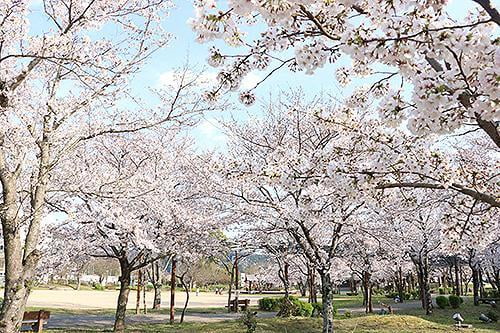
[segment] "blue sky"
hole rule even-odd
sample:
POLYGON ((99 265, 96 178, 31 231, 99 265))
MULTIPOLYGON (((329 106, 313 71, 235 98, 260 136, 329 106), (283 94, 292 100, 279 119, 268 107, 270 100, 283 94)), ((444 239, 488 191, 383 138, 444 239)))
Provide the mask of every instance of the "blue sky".
MULTIPOLYGON (((164 25, 167 31, 173 34, 173 39, 169 46, 155 53, 134 81, 133 90, 135 95, 148 94, 149 87, 158 87, 164 80, 168 80, 170 74, 174 69, 182 66, 189 56, 189 63, 199 68, 207 67, 207 75, 214 78, 217 70, 206 65, 206 61, 211 43, 201 44, 195 41, 195 34, 187 23, 188 19, 193 16, 192 1, 186 0, 174 1, 176 7, 171 12, 170 17, 165 20, 164 25)), ((238 119, 245 119, 247 113, 259 114, 259 106, 278 94, 280 90, 286 91, 292 88, 301 88, 307 96, 312 96, 322 93, 332 95, 339 99, 348 96, 354 87, 369 83, 362 80, 356 80, 346 88, 341 88, 335 80, 335 71, 338 66, 345 65, 351 62, 346 58, 342 58, 334 64, 328 64, 313 75, 306 75, 302 72, 294 73, 284 70, 278 72, 260 86, 257 91, 258 101, 254 107, 249 108, 239 105, 240 110, 234 117, 238 119)), ((217 121, 227 115, 217 113, 205 114, 198 126, 189 132, 194 136, 198 149, 224 149, 224 136, 218 128, 217 121)), ((474 4, 471 0, 452 0, 450 4, 450 14, 457 19, 461 19, 474 4)), ((244 85, 250 87, 266 74, 261 72, 255 72, 250 75, 244 85)), ((35 33, 43 29, 46 23, 33 17, 31 31, 35 33)), ((40 9, 40 0, 33 0, 33 6, 34 16, 40 9)), ((492 0, 493 4, 498 7, 500 0, 492 0)), ((233 94, 232 99, 236 102, 238 94, 233 94)), ((223 45, 218 43, 219 48, 223 45)))

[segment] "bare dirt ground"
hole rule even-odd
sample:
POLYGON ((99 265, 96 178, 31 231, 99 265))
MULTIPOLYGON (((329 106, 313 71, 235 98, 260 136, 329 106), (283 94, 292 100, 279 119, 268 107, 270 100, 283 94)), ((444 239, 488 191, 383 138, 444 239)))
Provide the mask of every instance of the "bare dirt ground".
MULTIPOLYGON (((74 309, 115 309, 118 296, 118 291, 72 290, 74 289, 57 289, 55 290, 33 290, 29 297, 28 302, 29 307, 55 308, 74 309)), ((227 294, 217 295, 214 293, 200 293, 197 297, 194 292, 190 294, 189 308, 224 307, 227 303, 227 294)), ((183 306, 186 298, 185 293, 177 292, 175 306, 179 308, 183 306)), ((136 295, 134 290, 130 290, 128 308, 135 308, 136 295)), ((162 306, 169 306, 170 293, 167 291, 162 292, 162 306)), ((239 297, 250 299, 252 305, 256 305, 261 296, 249 295, 242 295, 239 297)), ((152 291, 146 294, 146 300, 148 307, 152 307, 153 295, 152 291)))

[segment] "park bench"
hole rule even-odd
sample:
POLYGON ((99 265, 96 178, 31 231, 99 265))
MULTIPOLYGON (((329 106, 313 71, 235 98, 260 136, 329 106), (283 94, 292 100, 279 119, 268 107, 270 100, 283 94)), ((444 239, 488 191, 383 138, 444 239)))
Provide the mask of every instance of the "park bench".
MULTIPOLYGON (((230 307, 231 311, 236 312, 237 312, 239 306, 240 309, 241 308, 242 311, 246 311, 248 308, 250 304, 250 299, 234 299, 230 301, 230 307)), ((227 308, 228 306, 226 305, 225 307, 227 308)))
POLYGON ((44 326, 48 321, 50 317, 50 311, 39 310, 41 311, 24 312, 23 318, 21 326, 21 331, 26 332, 24 331, 42 332, 44 326))

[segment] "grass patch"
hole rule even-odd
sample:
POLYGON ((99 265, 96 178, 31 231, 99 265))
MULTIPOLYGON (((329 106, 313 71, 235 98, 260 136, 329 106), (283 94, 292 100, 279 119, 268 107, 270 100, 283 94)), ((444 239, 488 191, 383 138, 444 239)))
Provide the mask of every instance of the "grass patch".
MULTIPOLYGON (((335 321, 335 332, 346 333, 350 333, 354 332, 359 333, 399 333, 422 332, 455 332, 454 328, 449 323, 445 325, 420 318, 406 315, 388 315, 384 316, 374 315, 370 315, 335 321)), ((221 322, 208 324, 196 323, 188 323, 180 325, 156 324, 138 324, 129 326, 126 332, 132 332, 151 333, 155 332, 176 333, 244 333, 245 329, 243 325, 236 321, 221 322)), ((321 320, 314 318, 290 318, 288 319, 276 318, 270 319, 262 319, 258 320, 257 333, 305 333, 321 333, 321 320)), ((488 329, 480 328, 475 328, 465 331, 472 333, 493 333, 498 331, 493 327, 488 329)), ((63 331, 69 333, 86 332, 90 333, 105 332, 104 330, 70 330, 66 329, 63 331)), ((50 330, 46 332, 60 333, 64 330, 50 330)))
MULTIPOLYGON (((424 309, 409 309, 399 310, 397 314, 402 314, 415 316, 423 318, 428 321, 440 324, 449 324, 452 320, 452 315, 457 312, 461 314, 464 319, 466 324, 472 324, 474 327, 488 329, 493 329, 497 332, 500 332, 500 322, 487 324, 479 320, 479 317, 481 313, 485 314, 493 308, 490 305, 482 304, 478 306, 474 306, 471 297, 464 297, 464 303, 457 309, 449 308, 442 309, 435 307, 431 315, 425 315, 424 309)), ((495 310, 498 311, 500 315, 500 309, 495 310)))

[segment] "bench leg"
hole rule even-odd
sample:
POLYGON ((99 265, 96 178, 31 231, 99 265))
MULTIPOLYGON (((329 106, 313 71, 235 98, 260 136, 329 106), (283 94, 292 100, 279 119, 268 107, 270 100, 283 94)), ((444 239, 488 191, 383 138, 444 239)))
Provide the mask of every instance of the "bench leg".
POLYGON ((43 320, 39 318, 37 323, 36 324, 36 332, 40 333, 41 332, 43 331, 43 320))

